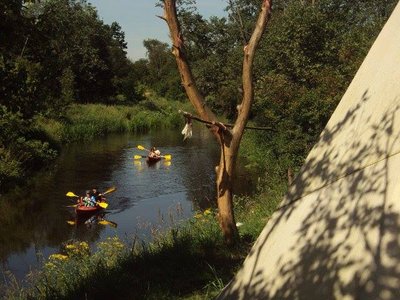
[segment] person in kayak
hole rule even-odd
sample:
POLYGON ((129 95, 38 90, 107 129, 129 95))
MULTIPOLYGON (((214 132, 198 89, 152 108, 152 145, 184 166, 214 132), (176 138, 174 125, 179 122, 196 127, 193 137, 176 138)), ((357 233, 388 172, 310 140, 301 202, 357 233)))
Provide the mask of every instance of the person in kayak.
POLYGON ((83 205, 88 207, 90 206, 94 206, 91 198, 90 191, 91 190, 87 190, 86 193, 85 197, 83 199, 83 205))
POLYGON ((159 150, 158 150, 154 147, 153 146, 150 150, 149 154, 147 155, 152 158, 156 158, 160 157, 160 153, 161 154, 159 150))
POLYGON ((91 200, 93 204, 94 207, 98 202, 101 202, 103 197, 102 193, 99 192, 97 187, 93 187, 92 189, 91 196, 91 200))

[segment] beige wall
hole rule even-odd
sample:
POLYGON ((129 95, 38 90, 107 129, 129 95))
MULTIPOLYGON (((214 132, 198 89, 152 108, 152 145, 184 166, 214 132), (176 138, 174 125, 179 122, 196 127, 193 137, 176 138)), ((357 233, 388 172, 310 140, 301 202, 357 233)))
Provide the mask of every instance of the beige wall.
POLYGON ((319 140, 308 156, 303 167, 277 211, 265 227, 238 274, 220 295, 220 299, 393 299, 400 299, 400 154, 400 75, 400 4, 398 4, 367 56, 328 123, 319 140))

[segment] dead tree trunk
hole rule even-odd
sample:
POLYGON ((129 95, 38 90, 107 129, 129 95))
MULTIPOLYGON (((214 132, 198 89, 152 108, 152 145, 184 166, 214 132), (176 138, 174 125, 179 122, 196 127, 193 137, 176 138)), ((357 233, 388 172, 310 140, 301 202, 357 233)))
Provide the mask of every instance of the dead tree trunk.
POLYGON ((264 31, 269 18, 272 0, 262 0, 261 10, 253 32, 251 37, 244 49, 243 70, 243 96, 241 104, 238 107, 238 116, 232 129, 228 129, 216 120, 215 116, 205 104, 204 99, 197 87, 190 68, 186 58, 183 38, 177 16, 176 5, 176 0, 164 0, 164 14, 161 18, 167 22, 173 47, 173 51, 181 77, 182 83, 185 89, 187 96, 201 118, 214 124, 211 129, 220 144, 221 150, 220 162, 216 168, 217 182, 217 199, 219 214, 219 221, 221 229, 228 244, 233 244, 237 240, 238 234, 234 215, 233 204, 233 178, 235 171, 236 160, 241 140, 249 115, 253 99, 252 67, 256 48, 264 31))

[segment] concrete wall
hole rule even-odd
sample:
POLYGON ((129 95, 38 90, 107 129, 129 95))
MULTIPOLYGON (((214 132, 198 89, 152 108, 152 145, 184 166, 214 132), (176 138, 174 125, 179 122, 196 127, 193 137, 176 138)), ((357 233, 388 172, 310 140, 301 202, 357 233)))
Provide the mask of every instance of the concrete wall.
POLYGON ((400 4, 398 4, 367 56, 320 137, 319 141, 309 154, 300 172, 280 206, 262 232, 237 275, 221 294, 219 299, 375 299, 400 299, 400 154, 400 75, 400 4))

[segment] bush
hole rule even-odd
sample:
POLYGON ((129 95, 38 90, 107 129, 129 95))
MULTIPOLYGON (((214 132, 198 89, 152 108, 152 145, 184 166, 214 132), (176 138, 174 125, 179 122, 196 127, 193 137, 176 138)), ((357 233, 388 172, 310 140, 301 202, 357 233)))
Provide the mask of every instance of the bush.
POLYGON ((31 122, 22 119, 21 114, 9 112, 6 107, 0 106, 0 135, 0 189, 3 190, 11 184, 22 180, 34 169, 39 169, 57 156, 57 151, 51 147, 48 141, 36 138, 36 136, 45 136, 45 134, 37 134, 37 129, 33 127, 31 122))

